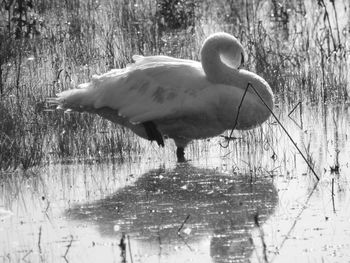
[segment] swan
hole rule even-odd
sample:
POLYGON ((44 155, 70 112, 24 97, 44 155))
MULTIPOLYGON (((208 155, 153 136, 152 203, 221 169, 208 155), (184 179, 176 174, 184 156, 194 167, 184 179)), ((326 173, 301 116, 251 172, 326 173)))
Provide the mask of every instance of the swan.
POLYGON ((114 69, 102 75, 93 75, 91 82, 80 84, 78 88, 64 91, 56 95, 52 102, 56 104, 60 109, 94 113, 113 122, 131 129, 137 135, 151 141, 156 141, 159 146, 164 146, 164 139, 169 138, 174 140, 177 148, 176 153, 178 162, 186 161, 184 149, 191 140, 216 136, 231 128, 236 118, 235 128, 240 130, 251 129, 268 119, 270 112, 267 107, 273 108, 274 97, 271 88, 263 78, 254 73, 241 68, 244 58, 244 50, 239 41, 233 36, 227 33, 220 32, 209 36, 204 42, 200 51, 201 62, 164 56, 145 56, 137 55, 133 56, 134 63, 122 69, 114 69), (255 90, 246 87, 251 84, 255 90))

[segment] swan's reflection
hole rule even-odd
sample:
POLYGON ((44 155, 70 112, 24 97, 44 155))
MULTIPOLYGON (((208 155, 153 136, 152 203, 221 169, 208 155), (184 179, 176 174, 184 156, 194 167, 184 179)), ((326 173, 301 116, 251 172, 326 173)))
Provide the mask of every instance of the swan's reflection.
POLYGON ((210 256, 216 261, 222 262, 243 261, 248 260, 253 248, 250 232, 254 225, 254 215, 258 214, 261 223, 272 213, 277 201, 277 193, 270 178, 255 177, 252 179, 250 175, 235 175, 222 173, 216 170, 196 168, 187 164, 177 166, 174 170, 157 169, 144 174, 132 185, 124 188, 108 198, 92 203, 81 205, 67 211, 67 215, 72 219, 93 222, 98 225, 100 233, 104 235, 119 237, 122 232, 128 234, 136 242, 142 243, 148 254, 165 254, 169 255, 173 252, 168 248, 185 242, 193 253, 197 253, 190 247, 195 247, 207 240, 210 244, 210 256), (184 224, 178 236, 178 230, 184 224), (184 222, 189 214, 188 220, 184 222))

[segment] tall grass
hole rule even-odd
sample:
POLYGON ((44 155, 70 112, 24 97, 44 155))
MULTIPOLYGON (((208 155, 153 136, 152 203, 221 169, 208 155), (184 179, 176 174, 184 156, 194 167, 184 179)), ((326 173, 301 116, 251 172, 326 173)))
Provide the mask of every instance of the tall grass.
POLYGON ((62 158, 81 157, 89 156, 126 158, 134 152, 141 154, 143 149, 138 138, 128 131, 96 116, 46 110, 45 99, 59 92, 73 87, 82 82, 88 81, 93 74, 100 74, 112 68, 120 68, 131 62, 131 55, 136 54, 150 55, 164 54, 182 58, 197 59, 201 43, 211 32, 224 31, 234 34, 241 40, 246 50, 248 60, 246 66, 264 77, 270 84, 277 96, 277 103, 295 103, 299 101, 314 103, 325 103, 348 100, 349 64, 349 3, 334 2, 294 1, 279 3, 275 1, 235 1, 159 0, 155 1, 137 0, 99 0, 49 1, 39 0, 33 1, 17 0, 1 5, 0 38, 1 47, 0 60, 1 67, 0 76, 0 170, 13 169, 19 166, 26 168, 62 158))

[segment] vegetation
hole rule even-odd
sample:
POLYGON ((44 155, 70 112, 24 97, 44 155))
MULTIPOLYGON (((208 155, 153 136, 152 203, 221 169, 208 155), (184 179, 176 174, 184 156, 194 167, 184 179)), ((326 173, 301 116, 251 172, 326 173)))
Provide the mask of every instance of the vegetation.
POLYGON ((211 32, 224 31, 231 33, 241 40, 247 52, 247 67, 261 75, 268 81, 277 95, 276 103, 329 103, 348 100, 349 62, 350 7, 346 1, 283 1, 269 0, 253 1, 143 0, 77 0, 67 1, 51 0, 8 0, 0 2, 0 171, 22 167, 26 169, 58 158, 115 157, 122 159, 143 151, 141 141, 130 132, 98 117, 85 114, 65 113, 47 109, 46 98, 55 96, 57 92, 74 87, 79 83, 88 81, 93 74, 100 74, 110 69, 123 67, 130 62, 132 54, 164 54, 182 58, 199 59, 198 54, 202 42, 211 32))

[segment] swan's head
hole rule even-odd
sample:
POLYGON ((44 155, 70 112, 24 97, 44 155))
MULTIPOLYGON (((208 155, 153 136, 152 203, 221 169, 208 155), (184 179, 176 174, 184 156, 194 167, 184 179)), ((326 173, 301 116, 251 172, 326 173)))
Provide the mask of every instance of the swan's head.
POLYGON ((243 47, 237 38, 229 34, 223 32, 219 32, 212 35, 207 38, 204 42, 201 51, 201 60, 203 69, 206 74, 208 79, 213 82, 217 83, 221 82, 222 76, 224 72, 223 67, 234 69, 239 69, 243 65, 244 61, 245 53, 243 47))

